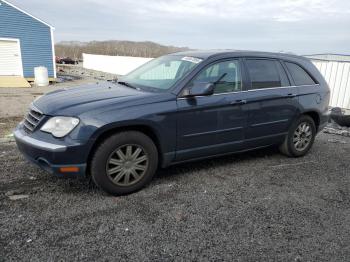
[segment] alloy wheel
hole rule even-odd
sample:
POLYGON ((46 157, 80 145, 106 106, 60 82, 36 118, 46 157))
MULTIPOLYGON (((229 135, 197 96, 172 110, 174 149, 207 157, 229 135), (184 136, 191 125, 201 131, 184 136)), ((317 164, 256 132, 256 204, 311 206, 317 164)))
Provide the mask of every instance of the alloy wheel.
POLYGON ((309 123, 305 122, 303 122, 299 124, 294 133, 293 138, 293 142, 294 146, 297 151, 303 151, 308 147, 312 140, 312 128, 309 123))

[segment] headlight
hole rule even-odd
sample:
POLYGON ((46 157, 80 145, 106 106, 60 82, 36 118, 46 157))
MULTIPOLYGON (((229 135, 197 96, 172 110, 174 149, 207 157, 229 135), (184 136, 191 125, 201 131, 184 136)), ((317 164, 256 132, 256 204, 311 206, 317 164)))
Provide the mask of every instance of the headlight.
POLYGON ((66 117, 61 116, 57 117, 53 117, 51 118, 42 126, 41 131, 48 132, 46 133, 50 133, 54 136, 60 138, 65 136, 75 128, 79 123, 79 119, 78 118, 70 117, 66 117))

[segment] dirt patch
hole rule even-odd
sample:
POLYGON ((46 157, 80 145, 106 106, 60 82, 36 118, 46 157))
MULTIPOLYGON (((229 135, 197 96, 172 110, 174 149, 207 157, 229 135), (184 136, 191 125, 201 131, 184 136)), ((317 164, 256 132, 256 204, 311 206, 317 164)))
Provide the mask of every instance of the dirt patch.
POLYGON ((74 80, 60 83, 52 84, 47 87, 42 87, 20 88, 0 88, 0 118, 13 117, 22 117, 27 111, 29 106, 35 99, 44 94, 58 89, 64 88, 68 88, 89 83, 96 82, 96 80, 92 78, 83 78, 79 79, 74 77, 74 80))

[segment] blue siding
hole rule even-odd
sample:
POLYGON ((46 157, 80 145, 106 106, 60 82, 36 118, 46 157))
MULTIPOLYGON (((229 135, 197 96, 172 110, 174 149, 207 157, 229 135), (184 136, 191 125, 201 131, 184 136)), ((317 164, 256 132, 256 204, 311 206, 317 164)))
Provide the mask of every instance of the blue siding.
POLYGON ((48 69, 49 77, 54 77, 54 73, 52 53, 51 34, 50 27, 31 17, 8 5, 0 0, 0 38, 15 38, 20 39, 21 51, 24 75, 24 77, 34 77, 34 67, 40 66, 44 66, 48 69))

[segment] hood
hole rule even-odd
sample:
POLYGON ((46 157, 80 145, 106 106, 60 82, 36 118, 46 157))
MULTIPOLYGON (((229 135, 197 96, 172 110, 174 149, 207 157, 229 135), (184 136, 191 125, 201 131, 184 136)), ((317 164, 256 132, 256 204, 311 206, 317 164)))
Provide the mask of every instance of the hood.
POLYGON ((152 95, 152 93, 144 92, 114 83, 104 82, 75 87, 56 90, 45 95, 34 101, 34 105, 45 114, 50 115, 54 115, 58 114, 69 115, 79 114, 82 111, 87 111, 92 110, 98 107, 99 108, 104 107, 110 104, 121 103, 132 100, 135 100, 152 95))

